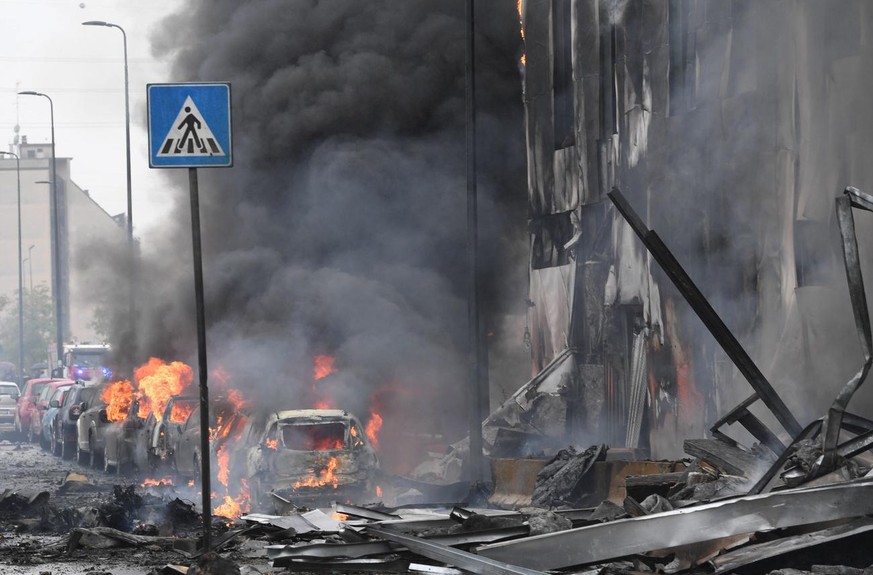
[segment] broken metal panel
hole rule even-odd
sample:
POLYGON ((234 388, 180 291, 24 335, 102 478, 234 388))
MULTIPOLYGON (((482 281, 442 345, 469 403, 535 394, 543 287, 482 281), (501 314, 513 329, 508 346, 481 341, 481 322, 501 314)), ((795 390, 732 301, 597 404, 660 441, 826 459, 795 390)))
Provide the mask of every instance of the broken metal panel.
POLYGON ((524 421, 528 412, 534 407, 536 398, 541 395, 559 395, 568 382, 578 377, 574 353, 571 349, 564 349, 530 381, 521 387, 508 399, 485 419, 483 426, 501 425, 518 426, 524 421))
POLYGON ((553 213, 557 213, 574 210, 579 206, 581 177, 580 168, 576 160, 575 146, 570 146, 565 148, 554 151, 554 188, 553 213))
POLYGON ((486 557, 531 569, 548 570, 587 564, 649 551, 755 532, 862 516, 873 513, 873 481, 866 479, 855 482, 821 488, 788 490, 761 495, 749 496, 630 519, 621 520, 481 547, 476 552, 486 557))
POLYGON ((336 558, 358 558, 376 555, 382 555, 395 552, 399 547, 386 541, 372 541, 361 543, 311 543, 292 545, 269 545, 265 547, 269 559, 274 560, 280 558, 298 558, 313 559, 336 558))
POLYGON ((573 64, 575 81, 577 122, 576 149, 580 166, 580 173, 583 178, 581 203, 586 204, 597 202, 602 199, 601 189, 598 180, 598 141, 600 137, 600 92, 601 88, 600 63, 599 21, 600 15, 598 0, 574 0, 573 37, 573 64))
POLYGON ((624 447, 635 448, 639 446, 640 433, 642 425, 644 404, 647 388, 648 371, 647 348, 648 329, 642 329, 634 337, 629 378, 628 423, 624 447))
POLYGON ((622 195, 618 189, 613 189, 608 195, 624 218, 687 301, 701 320, 725 351, 787 432, 793 437, 800 433, 801 427, 793 415, 757 366, 700 291, 667 247, 654 231, 649 230, 622 195))
POLYGON ((505 563, 423 540, 423 539, 368 526, 367 531, 372 535, 403 545, 413 552, 428 558, 450 564, 479 575, 545 575, 541 572, 505 563))
POLYGON ((531 335, 531 353, 533 373, 537 373, 567 347, 567 338, 570 328, 570 313, 574 280, 575 261, 569 265, 530 271, 530 300, 528 310, 528 323, 531 335))
POLYGON ((725 553, 709 561, 715 569, 714 575, 731 572, 736 569, 766 559, 794 552, 803 549, 849 537, 873 530, 873 519, 867 518, 862 518, 838 526, 758 544, 746 546, 736 550, 725 553))

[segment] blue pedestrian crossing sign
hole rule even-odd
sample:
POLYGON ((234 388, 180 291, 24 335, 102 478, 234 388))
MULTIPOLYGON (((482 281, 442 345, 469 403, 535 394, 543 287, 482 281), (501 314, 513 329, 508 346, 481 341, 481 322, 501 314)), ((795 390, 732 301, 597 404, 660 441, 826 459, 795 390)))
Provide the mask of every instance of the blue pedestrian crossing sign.
POLYGON ((180 83, 176 84, 147 84, 149 155, 149 165, 153 168, 231 167, 233 163, 232 151, 231 96, 230 83, 180 83))

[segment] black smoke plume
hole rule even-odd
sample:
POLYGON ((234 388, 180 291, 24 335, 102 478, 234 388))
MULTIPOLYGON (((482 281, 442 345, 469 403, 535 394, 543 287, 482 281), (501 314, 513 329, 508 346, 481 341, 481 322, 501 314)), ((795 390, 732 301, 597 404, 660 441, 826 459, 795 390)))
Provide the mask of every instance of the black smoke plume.
MULTIPOLYGON (((456 437, 466 432, 467 363, 465 219, 464 76, 464 1, 382 0, 189 1, 153 33, 155 55, 174 61, 172 80, 232 83, 235 168, 199 170, 209 368, 221 367, 245 394, 265 405, 284 408, 308 407, 321 394, 366 419, 371 408, 383 409, 385 451, 405 433, 439 433, 456 437), (314 383, 313 356, 334 355, 338 372, 314 383)), ((514 2, 478 1, 477 70, 480 234, 485 322, 498 327, 505 315, 523 313, 525 282, 525 175, 522 105, 517 63, 520 41, 514 2)), ((127 335, 123 254, 107 254, 108 265, 93 266, 94 292, 110 303, 108 313, 119 364, 136 366, 151 355, 197 363, 189 201, 185 173, 169 173, 168 181, 177 191, 173 212, 163 228, 141 239, 141 259, 136 276, 138 320, 133 341, 127 335)), ((521 343, 521 332, 505 335, 521 343)))

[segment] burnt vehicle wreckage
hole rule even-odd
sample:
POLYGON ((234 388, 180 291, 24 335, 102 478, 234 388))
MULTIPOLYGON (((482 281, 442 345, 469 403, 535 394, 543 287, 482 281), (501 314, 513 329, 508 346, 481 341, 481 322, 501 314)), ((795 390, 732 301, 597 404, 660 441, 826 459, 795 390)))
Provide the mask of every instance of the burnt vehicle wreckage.
MULTIPOLYGON (((66 509, 53 506, 46 491, 27 497, 8 490, 0 497, 0 518, 21 528, 66 532, 61 540, 38 551, 45 556, 75 558, 83 549, 147 547, 168 564, 154 573, 185 573, 178 561, 203 565, 251 561, 253 548, 262 563, 293 571, 329 570, 520 575, 559 571, 586 573, 760 573, 788 567, 823 573, 860 573, 871 564, 869 544, 873 534, 873 458, 873 421, 848 411, 850 400, 868 376, 873 359, 873 341, 855 229, 854 210, 873 211, 873 197, 849 186, 835 202, 852 309, 863 353, 860 369, 843 387, 825 414, 804 426, 797 420, 656 232, 648 228, 617 188, 608 197, 754 390, 753 394, 718 419, 710 428, 712 439, 686 439, 684 449, 690 460, 643 463, 612 458, 607 445, 561 449, 551 460, 515 459, 516 470, 531 462, 525 486, 502 470, 494 453, 502 445, 499 436, 491 443, 495 484, 442 484, 376 473, 377 459, 358 420, 342 410, 301 410, 260 414, 228 404, 214 411, 218 433, 211 441, 212 457, 226 448, 235 471, 228 486, 245 480, 259 506, 233 519, 214 517, 212 529, 220 532, 209 551, 199 547, 199 515, 184 485, 143 485, 144 496, 131 487, 115 486, 111 497, 92 504, 93 508, 66 509), (393 490, 393 507, 345 496, 331 480, 316 499, 296 489, 305 471, 316 477, 320 459, 334 455, 361 457, 362 476, 353 484, 367 494, 376 480, 393 490), (727 426, 739 424, 757 442, 749 448, 730 436, 727 426), (773 417, 754 416, 750 408, 760 402, 773 417), (284 468, 270 484, 263 472, 284 468), (210 551, 225 551, 226 560, 210 551)), ((151 469, 181 453, 192 460, 181 475, 196 476, 196 436, 186 423, 200 416, 194 398, 180 394, 167 404, 162 417, 138 418, 133 404, 127 418, 108 426, 127 446, 132 464, 139 449, 142 466, 151 469), (188 416, 184 424, 172 415, 174 406, 188 416)), ((97 491, 83 475, 67 474, 57 496, 97 491)), ((514 400, 534 402, 540 381, 535 378, 514 400)), ((482 424, 506 419, 493 415, 482 424)))

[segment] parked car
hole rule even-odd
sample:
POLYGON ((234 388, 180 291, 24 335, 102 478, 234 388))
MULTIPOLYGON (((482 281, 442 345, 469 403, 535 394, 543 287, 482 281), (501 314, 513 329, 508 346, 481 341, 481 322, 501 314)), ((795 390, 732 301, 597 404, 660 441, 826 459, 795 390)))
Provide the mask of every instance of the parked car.
POLYGON ((76 422, 77 431, 76 436, 76 456, 78 463, 88 465, 93 468, 97 468, 102 465, 103 461, 105 431, 111 423, 107 416, 106 405, 101 396, 104 386, 100 386, 100 391, 96 392, 93 398, 82 408, 82 412, 76 422))
POLYGON ((362 503, 376 500, 376 480, 379 469, 378 457, 357 417, 342 410, 306 409, 273 412, 248 418, 240 440, 231 443, 230 466, 231 480, 237 484, 241 478, 247 480, 253 507, 270 507, 277 498, 267 497, 272 493, 296 506, 302 505, 311 506, 336 500, 362 503))
POLYGON ((51 380, 43 378, 29 379, 25 384, 23 391, 17 401, 14 424, 15 431, 20 435, 26 435, 29 429, 31 420, 31 414, 35 404, 36 400, 42 389, 51 380))
POLYGON ((70 459, 76 454, 77 436, 77 421, 82 412, 100 391, 102 386, 89 384, 84 382, 77 382, 65 395, 62 404, 52 423, 51 438, 51 452, 65 459, 70 459))
POLYGON ((15 432, 15 417, 17 401, 20 395, 20 391, 16 383, 9 381, 0 381, 0 432, 15 432))
POLYGON ((49 400, 48 406, 42 416, 40 428, 40 445, 45 449, 57 455, 53 441, 53 431, 56 417, 60 410, 68 393, 74 386, 75 381, 71 384, 59 386, 52 395, 49 400))
POLYGON ((28 429, 28 441, 33 442, 39 441, 41 446, 48 450, 48 436, 44 440, 42 436, 42 424, 45 414, 50 408, 49 404, 55 393, 61 387, 71 387, 75 382, 71 380, 63 379, 48 380, 47 384, 41 391, 34 402, 31 414, 31 423, 28 429))

